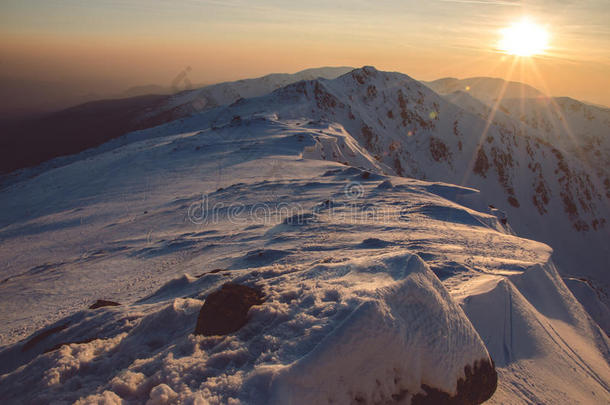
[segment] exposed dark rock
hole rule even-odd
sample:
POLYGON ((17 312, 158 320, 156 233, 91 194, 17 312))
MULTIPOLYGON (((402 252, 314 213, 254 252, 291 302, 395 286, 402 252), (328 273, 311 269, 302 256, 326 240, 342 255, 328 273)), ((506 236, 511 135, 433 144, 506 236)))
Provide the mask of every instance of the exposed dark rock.
POLYGON ((518 200, 513 196, 509 196, 508 199, 509 204, 512 206, 517 208, 520 207, 520 204, 518 200))
POLYGON ((376 238, 368 238, 364 240, 363 240, 360 246, 364 248, 365 248, 373 249, 386 247, 392 245, 394 244, 391 242, 376 238))
POLYGON ((345 105, 338 100, 335 96, 328 92, 325 88, 317 79, 314 83, 314 93, 317 104, 319 108, 327 110, 332 109, 337 107, 341 108, 345 108, 345 105))
POLYGON ((377 90, 375 86, 373 85, 369 85, 367 88, 367 96, 370 98, 375 98, 377 95, 377 90))
POLYGON ((69 323, 65 323, 55 327, 44 330, 32 337, 22 346, 21 351, 24 352, 31 349, 39 343, 52 335, 65 329, 68 327, 69 323))
POLYGON ((541 215, 544 215, 547 211, 545 206, 549 204, 550 200, 550 192, 548 189, 545 181, 540 169, 539 173, 537 183, 535 183, 535 191, 536 193, 533 197, 533 202, 536 207, 541 215))
POLYGON ((195 276, 196 278, 200 278, 206 275, 207 274, 215 274, 220 272, 224 270, 225 269, 218 268, 195 276))
POLYGON ((341 170, 342 169, 333 169, 326 171, 322 176, 322 177, 326 177, 335 175, 340 174, 341 170))
POLYGON ((239 284, 227 283, 220 289, 208 295, 200 311, 194 333, 198 335, 212 336, 213 335, 225 335, 237 331, 246 324, 248 311, 254 305, 259 305, 263 303, 263 295, 261 291, 257 289, 239 284))
POLYGON ((492 159, 498 176, 498 180, 503 187, 509 195, 513 195, 510 173, 510 168, 513 168, 515 164, 512 155, 509 151, 497 148, 498 147, 492 147, 491 150, 492 159))
POLYGON ((457 383, 457 393, 452 396, 447 393, 426 385, 422 385, 422 388, 427 394, 417 394, 412 398, 411 405, 461 405, 480 404, 489 399, 494 393, 497 387, 497 373, 493 361, 485 359, 479 361, 475 361, 473 368, 469 365, 464 367, 465 378, 460 378, 457 383))
POLYGON ((89 309, 95 309, 108 306, 118 306, 121 304, 116 302, 105 300, 97 300, 96 302, 89 307, 89 309))
POLYGON ((430 137, 429 144, 430 153, 432 157, 435 161, 440 162, 441 160, 449 162, 451 158, 451 153, 448 147, 441 139, 434 137, 430 137))
POLYGON ((373 132, 372 128, 365 124, 364 124, 361 129, 362 135, 365 141, 365 145, 366 147, 369 151, 373 151, 375 148, 375 143, 377 140, 377 135, 373 132))
POLYGON ((385 180, 377 186, 377 188, 382 189, 389 189, 393 188, 393 185, 391 181, 389 180, 385 180))
POLYGON ((482 147, 477 150, 477 158, 474 165, 473 172, 485 178, 488 170, 490 166, 489 161, 485 152, 482 147))

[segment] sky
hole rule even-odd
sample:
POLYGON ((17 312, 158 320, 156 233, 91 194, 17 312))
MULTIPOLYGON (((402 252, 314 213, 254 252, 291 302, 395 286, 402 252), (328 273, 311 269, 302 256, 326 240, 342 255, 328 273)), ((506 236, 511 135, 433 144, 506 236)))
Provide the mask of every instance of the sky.
POLYGON ((373 65, 382 70, 400 71, 420 80, 430 80, 448 76, 460 78, 479 76, 503 77, 526 82, 552 95, 568 96, 610 107, 610 0, 426 0, 376 0, 320 0, 293 2, 273 0, 102 0, 94 1, 56 0, 2 0, 0 7, 0 85, 14 100, 19 97, 35 102, 37 91, 44 93, 39 102, 53 93, 58 99, 74 96, 95 98, 120 93, 129 87, 152 84, 167 86, 188 66, 190 82, 210 84, 221 81, 260 76, 274 72, 295 72, 309 67, 373 65), (500 30, 526 15, 546 29, 550 36, 549 48, 544 54, 519 61, 519 68, 512 69, 514 58, 497 51, 500 30))

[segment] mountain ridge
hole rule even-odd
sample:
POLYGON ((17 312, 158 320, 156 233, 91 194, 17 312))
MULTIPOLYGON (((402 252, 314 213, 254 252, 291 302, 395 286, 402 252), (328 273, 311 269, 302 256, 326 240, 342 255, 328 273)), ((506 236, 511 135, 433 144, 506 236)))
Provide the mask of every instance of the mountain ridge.
MULTIPOLYGON (((341 120, 358 129, 376 119, 374 99, 383 99, 384 89, 376 84, 377 96, 373 98, 364 71, 334 83, 323 80, 296 83, 273 94, 196 114, 126 136, 114 145, 0 190, 0 256, 8 262, 0 288, 2 332, 0 395, 10 401, 122 402, 144 403, 166 397, 171 402, 244 403, 374 403, 378 402, 437 403, 441 400, 474 403, 514 403, 590 402, 609 397, 607 352, 610 343, 558 275, 549 245, 515 236, 512 221, 496 209, 475 210, 457 202, 482 193, 461 186, 394 176, 362 146, 366 134, 342 126, 341 120), (194 335, 198 314, 208 298, 228 282, 253 287, 265 294, 263 304, 251 306, 246 326, 224 337, 194 335), (87 310, 100 297, 122 305, 87 310), (338 91, 360 79, 363 92, 338 91), (350 120, 347 99, 356 102, 350 120)), ((412 79, 388 75, 399 124, 426 122, 432 109, 422 100, 412 79), (398 89, 405 104, 417 104, 411 114, 401 117, 398 89)), ((385 82, 385 75, 366 69, 366 74, 385 82)), ((426 147, 423 161, 436 162, 426 147)))
MULTIPOLYGON (((228 124, 240 109, 246 108, 248 114, 267 109, 282 111, 284 103, 292 103, 289 111, 280 115, 297 118, 310 116, 330 122, 337 121, 387 170, 397 174, 425 179, 432 179, 472 186, 486 191, 487 201, 469 201, 480 211, 492 203, 507 212, 522 235, 552 242, 561 257, 557 263, 569 277, 585 277, 604 291, 608 290, 604 267, 600 265, 610 254, 600 241, 601 237, 586 237, 581 240, 563 240, 563 235, 573 231, 600 234, 608 216, 598 211, 609 192, 610 183, 602 178, 597 183, 584 169, 582 157, 560 144, 552 145, 540 130, 512 117, 510 108, 500 109, 492 125, 486 125, 492 107, 481 110, 485 103, 469 107, 450 94, 444 97, 433 92, 415 80, 400 73, 382 73, 370 66, 345 73, 334 82, 327 80, 299 81, 254 99, 238 99, 229 107, 218 106, 210 113, 193 111, 193 92, 184 93, 181 104, 173 101, 169 116, 166 106, 150 111, 164 122, 199 114, 216 115, 211 125, 228 124), (548 215, 549 210, 562 217, 560 226, 553 221, 540 222, 540 216, 548 215), (584 274, 580 260, 585 260, 593 270, 584 274), (524 215, 522 204, 529 206, 523 220, 515 221, 524 215), (476 139, 476 134, 487 132, 486 139, 476 139), (529 179, 526 184, 514 185, 524 179, 529 179), (549 162, 541 166, 540 160, 549 162), (545 230, 550 222, 551 229, 545 230)), ((605 166, 602 160, 597 172, 602 174, 605 166)), ((461 93, 472 98, 472 92, 461 93)), ((333 159, 331 152, 327 159, 333 159)))
MULTIPOLYGON (((501 205, 512 217, 519 217, 518 210, 522 204, 527 204, 536 215, 543 216, 549 211, 549 204, 564 217, 565 226, 562 231, 549 232, 561 235, 576 230, 583 232, 597 232, 604 226, 607 213, 598 210, 604 209, 602 190, 597 191, 580 162, 559 146, 551 146, 532 130, 529 134, 512 122, 489 126, 485 140, 462 135, 466 132, 484 132, 487 124, 483 118, 476 119, 433 93, 425 93, 424 87, 418 87, 415 80, 399 74, 387 74, 380 81, 393 80, 397 83, 389 93, 380 94, 379 98, 394 99, 388 104, 370 106, 378 89, 367 80, 378 75, 378 71, 363 67, 333 81, 299 82, 281 89, 264 98, 248 101, 232 107, 245 109, 248 115, 269 101, 273 108, 282 103, 291 103, 291 112, 281 113, 293 118, 306 114, 314 114, 315 118, 339 122, 372 154, 398 174, 418 178, 439 180, 472 186, 496 196, 504 194, 507 203, 501 205), (348 89, 360 88, 359 93, 344 94, 335 84, 345 83, 348 89), (380 108, 392 109, 394 125, 389 129, 387 110, 379 114, 380 108), (514 182, 529 178, 530 185, 520 185, 518 189, 514 182), (464 184, 462 175, 470 172, 469 180, 474 182, 464 184), (312 106, 294 107, 302 99, 312 106), (587 195, 591 202, 578 200, 579 195, 587 195), (461 152, 470 160, 454 157, 461 152), (547 170, 556 166, 557 174, 547 170), (545 159, 550 162, 542 165, 539 159, 545 159), (399 131, 404 134, 401 138, 394 135, 399 131), (387 120, 382 124, 379 120, 380 116, 387 120), (412 151, 424 152, 414 156, 412 151), (582 216, 591 218, 585 223, 582 216), (551 196, 561 197, 557 202, 551 196), (555 186, 548 185, 552 178, 555 186), (414 87, 408 90, 401 85, 414 87), (424 133, 417 141, 419 132, 424 133), (355 112, 356 104, 360 110, 355 112)), ((217 120, 229 120, 233 114, 230 109, 218 115, 217 120)), ((604 278, 605 270, 602 265, 597 274, 598 280, 604 278)), ((529 215, 529 221, 535 220, 536 216, 529 215)))

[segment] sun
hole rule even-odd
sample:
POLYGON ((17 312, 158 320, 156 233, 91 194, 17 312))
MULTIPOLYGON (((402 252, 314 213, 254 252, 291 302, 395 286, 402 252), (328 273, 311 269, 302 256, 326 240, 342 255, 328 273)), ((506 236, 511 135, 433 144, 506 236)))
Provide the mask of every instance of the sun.
POLYGON ((548 48, 549 35, 546 29, 526 18, 525 18, 501 30, 501 38, 499 44, 499 49, 508 54, 524 57, 528 57, 541 54, 548 48))

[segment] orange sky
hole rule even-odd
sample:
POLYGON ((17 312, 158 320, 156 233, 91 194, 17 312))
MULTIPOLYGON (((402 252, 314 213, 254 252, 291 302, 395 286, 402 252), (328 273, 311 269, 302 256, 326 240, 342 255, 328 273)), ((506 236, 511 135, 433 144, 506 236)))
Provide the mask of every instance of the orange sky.
POLYGON ((73 92, 96 93, 102 96, 119 93, 131 86, 151 84, 166 86, 187 66, 192 66, 189 79, 194 83, 208 83, 258 76, 273 72, 293 72, 311 67, 373 65, 380 69, 400 71, 417 79, 428 80, 449 76, 461 78, 475 76, 506 77, 512 58, 496 51, 500 29, 526 14, 550 31, 550 48, 546 54, 533 58, 513 73, 511 80, 521 80, 553 95, 563 95, 610 106, 610 3, 604 0, 559 1, 467 0, 433 0, 423 5, 412 0, 376 2, 360 0, 327 2, 311 1, 292 6, 273 0, 266 0, 255 3, 238 0, 194 0, 169 2, 157 0, 100 1, 88 6, 73 0, 58 0, 46 3, 6 0, 0 7, 0 78, 42 81, 57 83, 73 92))

